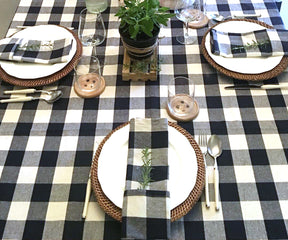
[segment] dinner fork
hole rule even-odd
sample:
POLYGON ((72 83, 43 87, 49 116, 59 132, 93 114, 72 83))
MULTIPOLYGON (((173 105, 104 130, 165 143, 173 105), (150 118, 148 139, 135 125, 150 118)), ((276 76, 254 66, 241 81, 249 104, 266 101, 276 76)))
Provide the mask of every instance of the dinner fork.
POLYGON ((206 207, 208 208, 210 207, 209 192, 209 187, 208 176, 206 160, 207 148, 207 135, 201 134, 200 134, 198 138, 198 142, 203 156, 205 167, 205 191, 206 207))

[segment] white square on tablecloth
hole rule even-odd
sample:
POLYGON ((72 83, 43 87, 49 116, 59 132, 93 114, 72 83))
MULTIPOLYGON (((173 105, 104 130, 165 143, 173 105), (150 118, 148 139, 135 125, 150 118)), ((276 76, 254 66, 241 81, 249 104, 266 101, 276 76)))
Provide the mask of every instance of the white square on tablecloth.
POLYGON ((45 140, 45 136, 30 136, 27 142, 26 151, 42 151, 43 149, 44 144, 45 140))
POLYGON ((266 149, 283 149, 282 143, 279 135, 277 134, 263 134, 262 136, 264 143, 266 149))
POLYGON ((47 210, 46 219, 46 221, 61 221, 65 220, 67 209, 67 202, 49 202, 47 210))
POLYGON ((22 166, 20 169, 18 176, 17 183, 18 184, 27 184, 31 183, 31 184, 35 183, 36 178, 38 170, 38 167, 32 167, 22 166))
POLYGON ((60 144, 59 149, 59 151, 75 151, 77 148, 78 140, 78 136, 63 136, 62 135, 60 144))
POLYGON ((72 180, 73 171, 73 167, 63 167, 57 166, 59 167, 55 168, 54 176, 53 180, 53 184, 70 184, 72 180))
POLYGON ((96 203, 98 202, 90 201, 88 207, 88 209, 86 219, 88 221, 105 221, 105 213, 101 207, 96 203))
POLYGON ((241 116, 239 108, 223 108, 225 119, 227 121, 241 121, 241 116))
POLYGON ((253 168, 252 166, 234 166, 235 175, 237 183, 255 183, 255 177, 254 173, 253 168))
POLYGON ((0 136, 0 150, 7 151, 10 149, 11 144, 13 137, 14 136, 0 136))
MULTIPOLYGON (((272 165, 270 166, 274 182, 288 182, 288 165, 272 165)), ((288 189, 287 190, 288 192, 288 189)))
POLYGON ((52 110, 51 109, 47 109, 45 110, 37 110, 34 117, 33 122, 34 123, 49 123, 51 115, 52 110))
POLYGON ((230 145, 230 149, 233 150, 247 150, 248 148, 247 141, 245 135, 241 135, 243 134, 239 135, 230 135, 228 136, 230 145))
POLYGON ((30 204, 30 202, 11 202, 11 203, 7 219, 9 221, 17 221, 26 220, 27 218, 29 208, 30 204))
POLYGON ((280 201, 280 206, 283 217, 283 219, 287 220, 288 218, 288 200, 280 200, 279 203, 280 201))
POLYGON ((264 219, 260 202, 258 201, 242 201, 240 202, 243 218, 243 220, 262 220, 264 219))
POLYGON ((65 123, 81 123, 82 115, 83 110, 67 110, 66 113, 65 123))
POLYGON ((273 116, 272 109, 270 108, 255 108, 256 113, 258 121, 270 121, 272 120, 273 122, 274 118, 273 116))
POLYGON ((5 112, 4 117, 3 115, 2 123, 14 123, 18 122, 21 112, 21 109, 7 109, 5 112))

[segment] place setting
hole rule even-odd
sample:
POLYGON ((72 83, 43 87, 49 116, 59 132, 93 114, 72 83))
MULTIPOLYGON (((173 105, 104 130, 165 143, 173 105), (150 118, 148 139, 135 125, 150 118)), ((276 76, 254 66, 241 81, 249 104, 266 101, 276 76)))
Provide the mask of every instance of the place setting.
POLYGON ((218 71, 230 77, 241 80, 252 81, 263 81, 277 76, 283 72, 288 66, 288 61, 287 50, 288 48, 286 40, 288 35, 288 30, 277 30, 265 23, 257 20, 249 19, 231 19, 221 21, 216 24, 207 31, 202 39, 201 50, 206 60, 218 71))

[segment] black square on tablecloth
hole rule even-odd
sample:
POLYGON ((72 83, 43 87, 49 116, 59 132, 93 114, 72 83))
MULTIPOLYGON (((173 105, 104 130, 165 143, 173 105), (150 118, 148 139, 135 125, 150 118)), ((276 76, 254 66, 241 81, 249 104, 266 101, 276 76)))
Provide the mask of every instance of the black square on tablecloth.
POLYGON ((15 129, 14 136, 29 136, 30 134, 31 129, 32 127, 32 123, 23 123, 19 122, 18 124, 17 122, 17 125, 15 129))
POLYGON ((186 221, 184 222, 185 234, 185 239, 188 240, 194 240, 205 239, 205 237, 204 233, 205 233, 204 229, 204 225, 202 221, 186 221))
POLYGON ((120 239, 121 239, 121 222, 119 222, 107 216, 105 220, 104 231, 104 236, 103 240, 120 239))
POLYGON ((237 185, 236 183, 220 183, 219 185, 219 189, 221 197, 221 201, 234 201, 239 202, 240 200, 237 185))
POLYGON ((207 108, 212 109, 216 109, 214 108, 219 109, 217 108, 223 109, 223 106, 221 96, 207 96, 206 98, 207 104, 207 108))
POLYGON ((26 222, 23 235, 23 239, 30 239, 28 240, 36 239, 34 240, 42 239, 45 222, 46 221, 39 221, 41 220, 34 221, 28 220, 30 221, 26 221, 26 222))
POLYGON ((265 225, 267 233, 268 239, 288 239, 288 234, 286 229, 285 222, 282 220, 264 220, 265 225))
POLYGON ((146 231, 147 233, 147 239, 163 239, 163 236, 167 236, 167 225, 171 223, 170 222, 168 219, 155 219, 147 218, 146 221, 147 226, 146 229, 150 229, 146 231))
POLYGON ((260 149, 253 149, 249 150, 250 157, 252 165, 269 165, 269 162, 266 150, 260 149))
POLYGON ((226 122, 222 121, 211 121, 210 123, 211 133, 213 134, 220 135, 220 139, 221 137, 221 135, 228 135, 227 129, 226 122))
POLYGON ((129 98, 125 98, 121 97, 122 98, 117 98, 115 99, 114 108, 116 110, 129 109, 130 98, 129 100, 129 98))
POLYGON ((2 220, 0 220, 0 239, 3 239, 4 228, 5 228, 6 221, 2 220))
POLYGON ((11 202, 13 199, 14 192, 15 190, 16 184, 12 183, 0 183, 0 201, 4 201, 11 202))
POLYGON ((91 160, 93 157, 93 151, 76 151, 75 159, 74 164, 75 168, 77 166, 89 167, 91 164, 91 160))
POLYGON ((35 184, 33 189, 33 193, 32 196, 31 201, 40 202, 49 202, 50 196, 52 185, 50 184, 35 184))
POLYGON ((283 133, 287 134, 288 132, 288 126, 287 128, 288 124, 288 120, 276 120, 275 123, 277 127, 278 131, 280 134, 285 134, 283 133))
POLYGON ((22 165, 22 161, 24 156, 24 151, 9 151, 7 155, 6 162, 5 161, 5 166, 20 166, 22 165))
POLYGON ((248 134, 261 134, 261 130, 259 124, 259 122, 257 121, 244 121, 242 122, 246 136, 248 134))
POLYGON ((237 96, 237 98, 238 104, 240 108, 254 108, 254 105, 252 96, 237 96))
POLYGON ((51 9, 51 14, 59 14, 59 15, 63 13, 64 7, 59 7, 53 6, 52 11, 51 9))
POLYGON ((245 230, 244 222, 242 221, 224 221, 225 232, 226 234, 226 239, 239 239, 243 240, 247 239, 246 233, 245 230))
POLYGON ((152 109, 150 110, 156 109, 158 109, 162 108, 160 106, 160 98, 154 97, 145 97, 145 109, 152 109))
POLYGON ((86 183, 84 184, 71 184, 70 189, 69 197, 69 201, 84 202, 85 200, 86 184, 86 183))
POLYGON ((228 4, 224 3, 223 4, 219 3, 217 5, 218 11, 225 11, 230 12, 230 8, 228 4))
POLYGON ((80 127, 79 136, 95 136, 96 128, 96 123, 81 123, 80 127))
POLYGON ((64 123, 49 123, 48 126, 46 134, 46 136, 62 136, 64 125, 64 123))
POLYGON ((242 1, 242 3, 240 2, 242 10, 244 11, 245 10, 250 10, 250 11, 254 9, 254 4, 253 6, 252 2, 247 2, 243 3, 242 1))
POLYGON ((57 151, 42 151, 42 154, 41 154, 39 166, 42 167, 55 167, 57 165, 57 161, 59 152, 57 151))
POLYGON ((256 183, 257 188, 259 197, 260 202, 261 201, 277 201, 279 200, 277 194, 276 188, 274 183, 264 182, 262 183, 256 183))
POLYGON ((271 95, 269 96, 268 97, 268 98, 270 105, 272 108, 275 107, 281 107, 286 108, 286 104, 284 99, 282 95, 271 95))
POLYGON ((85 221, 65 221, 64 227, 63 238, 61 239, 66 240, 77 240, 82 239, 83 230, 85 221))

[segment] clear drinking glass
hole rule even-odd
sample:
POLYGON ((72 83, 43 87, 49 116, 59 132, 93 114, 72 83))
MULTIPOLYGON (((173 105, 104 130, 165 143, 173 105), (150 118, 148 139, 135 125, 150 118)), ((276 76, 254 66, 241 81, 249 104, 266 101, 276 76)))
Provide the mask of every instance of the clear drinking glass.
POLYGON ((108 4, 107 0, 85 0, 86 7, 89 12, 94 13, 98 13, 103 12, 107 9, 108 5, 108 4))
POLYGON ((104 42, 106 36, 106 32, 103 19, 100 13, 92 13, 87 10, 87 7, 80 12, 80 15, 78 33, 79 38, 84 46, 97 46, 104 42))
POLYGON ((195 85, 192 79, 184 77, 177 77, 172 79, 169 83, 168 88, 168 93, 167 110, 170 116, 174 119, 181 121, 188 121, 194 119, 198 115, 199 111, 198 103, 195 99, 195 85))
POLYGON ((204 15, 201 11, 201 0, 178 0, 176 4, 174 12, 175 12, 177 18, 184 23, 186 32, 185 30, 184 36, 180 36, 176 37, 177 41, 182 44, 192 44, 197 40, 196 36, 193 36, 189 35, 189 23, 197 23, 201 21, 204 17, 204 15))
POLYGON ((77 94, 81 97, 87 98, 94 97, 99 95, 103 92, 105 87, 105 83, 104 79, 101 75, 101 68, 100 63, 98 58, 93 56, 82 56, 79 60, 76 66, 74 67, 76 79, 74 85, 74 89, 77 94))

